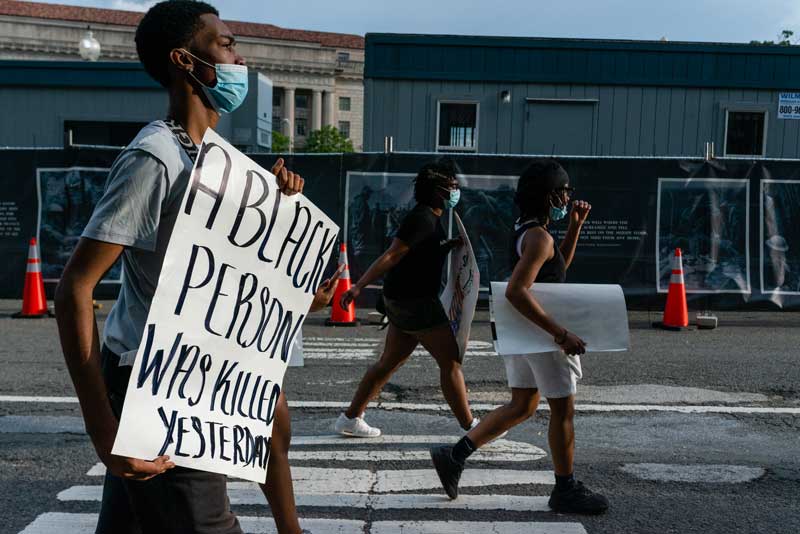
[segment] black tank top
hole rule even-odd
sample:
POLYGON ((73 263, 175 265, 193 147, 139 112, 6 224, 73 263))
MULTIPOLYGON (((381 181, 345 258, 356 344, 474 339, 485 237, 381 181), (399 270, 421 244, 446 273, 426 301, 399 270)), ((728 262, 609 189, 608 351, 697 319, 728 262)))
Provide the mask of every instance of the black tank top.
MULTIPOLYGON (((558 246, 554 237, 554 253, 553 257, 545 262, 540 269, 535 281, 541 283, 563 283, 566 279, 566 264, 565 259, 558 246)), ((530 220, 518 225, 514 232, 511 245, 512 271, 520 259, 517 249, 517 244, 521 236, 529 229, 542 226, 540 222, 536 220, 530 220)))

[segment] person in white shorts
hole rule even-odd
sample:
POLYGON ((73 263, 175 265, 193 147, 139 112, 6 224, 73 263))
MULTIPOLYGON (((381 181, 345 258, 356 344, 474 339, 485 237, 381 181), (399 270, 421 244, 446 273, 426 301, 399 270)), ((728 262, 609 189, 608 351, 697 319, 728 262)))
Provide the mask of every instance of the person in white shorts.
POLYGON ((452 500, 458 496, 458 483, 467 459, 472 452, 532 416, 542 395, 547 398, 550 409, 548 440, 554 465, 556 484, 549 500, 549 505, 555 512, 597 514, 607 511, 608 502, 605 497, 589 490, 574 477, 574 424, 576 382, 582 376, 579 355, 585 353, 585 342, 556 322, 535 299, 535 283, 563 283, 573 258, 581 229, 591 210, 591 205, 584 201, 572 202, 572 211, 567 210, 574 190, 569 187, 569 175, 554 159, 536 159, 520 177, 514 201, 522 213, 515 226, 512 248, 514 268, 506 290, 506 297, 517 310, 532 322, 531 328, 540 328, 550 333, 561 350, 549 353, 504 356, 509 386, 513 392, 511 402, 494 410, 454 446, 440 445, 431 449, 432 461, 447 494, 452 500), (559 246, 547 229, 549 225, 566 217, 569 213, 569 226, 564 239, 559 246))

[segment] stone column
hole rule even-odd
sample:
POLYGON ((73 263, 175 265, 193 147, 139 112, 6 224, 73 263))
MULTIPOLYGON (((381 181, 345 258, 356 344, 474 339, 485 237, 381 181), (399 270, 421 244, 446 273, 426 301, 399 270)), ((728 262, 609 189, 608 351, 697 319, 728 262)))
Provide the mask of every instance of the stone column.
POLYGON ((313 131, 321 129, 322 123, 322 92, 316 89, 312 91, 312 95, 311 114, 312 112, 311 130, 313 131))
POLYGON ((295 126, 295 88, 284 88, 284 103, 283 110, 285 117, 288 121, 288 132, 284 132, 289 136, 289 143, 290 151, 292 151, 294 146, 295 126))
POLYGON ((335 93, 332 91, 324 91, 324 125, 336 126, 335 122, 336 118, 335 112, 336 108, 335 109, 336 104, 335 93))

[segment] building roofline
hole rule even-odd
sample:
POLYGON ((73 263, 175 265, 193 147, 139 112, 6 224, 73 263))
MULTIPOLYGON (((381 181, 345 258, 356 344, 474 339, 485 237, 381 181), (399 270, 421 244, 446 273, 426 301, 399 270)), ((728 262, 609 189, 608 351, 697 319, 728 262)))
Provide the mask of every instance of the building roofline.
POLYGON ((101 88, 164 89, 146 73, 140 62, 104 62, 37 60, 0 60, 0 87, 78 87, 101 88))
POLYGON ((616 40, 402 34, 370 33, 366 36, 365 79, 399 79, 410 80, 565 84, 768 89, 796 91, 800 88, 800 47, 796 46, 616 40))
MULTIPOLYGON (((14 0, 0 0, 0 15, 76 22, 114 25, 130 27, 137 26, 144 13, 100 8, 95 8, 14 0)), ((326 47, 352 49, 364 49, 364 38, 359 35, 283 28, 275 25, 238 21, 225 21, 237 35, 277 40, 315 43, 326 47)))
POLYGON ((576 38, 493 36, 479 36, 444 34, 366 33, 365 42, 374 45, 381 44, 486 47, 545 48, 554 49, 607 50, 675 52, 685 52, 724 51, 730 53, 761 53, 785 55, 800 55, 800 46, 767 45, 761 44, 718 42, 645 40, 576 38))

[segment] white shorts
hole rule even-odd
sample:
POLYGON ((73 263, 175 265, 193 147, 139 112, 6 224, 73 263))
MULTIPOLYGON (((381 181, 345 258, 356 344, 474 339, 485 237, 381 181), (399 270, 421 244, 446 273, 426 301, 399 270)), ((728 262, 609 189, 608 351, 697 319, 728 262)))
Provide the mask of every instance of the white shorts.
POLYGON ((503 356, 507 374, 508 384, 510 388, 538 389, 543 397, 550 398, 564 398, 576 393, 577 380, 583 376, 579 356, 569 356, 561 351, 546 353, 503 356))

